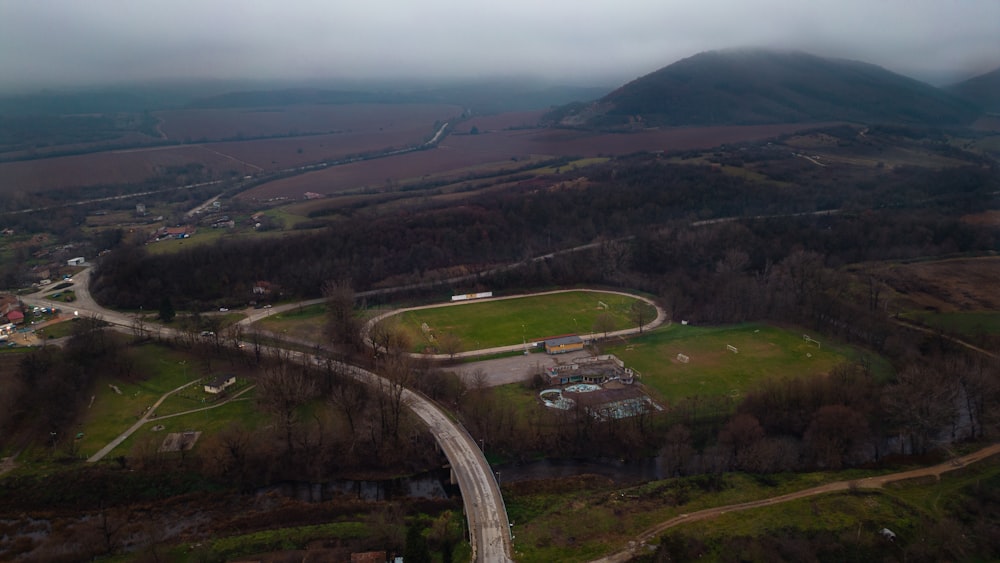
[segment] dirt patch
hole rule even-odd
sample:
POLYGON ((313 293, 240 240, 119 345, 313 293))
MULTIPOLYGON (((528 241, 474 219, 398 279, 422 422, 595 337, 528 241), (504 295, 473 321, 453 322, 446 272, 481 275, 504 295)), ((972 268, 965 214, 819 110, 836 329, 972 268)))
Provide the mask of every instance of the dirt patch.
POLYGON ((1000 227, 1000 210, 991 210, 975 214, 966 215, 961 218, 962 221, 968 224, 979 226, 992 227, 1000 227))
POLYGON ((187 431, 185 432, 168 434, 159 448, 159 452, 174 452, 191 450, 201 435, 201 431, 187 431))
POLYGON ((887 266, 878 272, 895 292, 899 308, 943 312, 990 310, 1000 310, 1000 292, 996 292, 996 280, 1000 279, 1000 257, 984 257, 909 264, 896 264, 887 266))

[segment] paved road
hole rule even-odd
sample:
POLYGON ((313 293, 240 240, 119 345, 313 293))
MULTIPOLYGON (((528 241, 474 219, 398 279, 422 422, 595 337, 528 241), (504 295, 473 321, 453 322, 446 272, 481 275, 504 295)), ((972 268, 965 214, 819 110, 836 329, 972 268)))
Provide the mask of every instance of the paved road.
MULTIPOLYGON (((407 406, 426 423, 451 464, 462 494, 475 561, 501 563, 511 561, 510 529, 501 493, 491 468, 477 445, 467 433, 429 400, 406 389, 403 396, 407 406)), ((74 279, 74 290, 77 296, 74 308, 82 315, 96 315, 113 324, 132 326, 132 316, 105 309, 94 302, 88 291, 89 269, 79 273, 74 279)), ((88 460, 92 462, 101 459, 149 420, 149 416, 170 395, 196 382, 192 381, 166 394, 133 426, 88 460)), ((354 366, 345 366, 354 377, 374 387, 380 387, 385 384, 379 375, 354 366)), ((270 309, 251 310, 249 317, 241 322, 251 322, 274 312, 296 308, 302 304, 298 303, 270 309)), ((43 299, 42 292, 23 298, 24 303, 52 305, 43 299)), ((292 357, 310 362, 311 355, 289 352, 292 357)), ((172 329, 163 329, 162 334, 167 336, 177 332, 172 329)))
POLYGON ((791 493, 749 502, 717 507, 680 515, 658 524, 642 532, 626 549, 593 561, 590 563, 624 563, 639 554, 647 552, 645 545, 659 536, 668 529, 683 524, 713 518, 727 513, 768 506, 817 495, 847 490, 853 487, 872 489, 882 488, 888 484, 916 478, 932 476, 939 480, 941 475, 1000 454, 1000 444, 994 444, 975 452, 934 466, 913 470, 852 481, 839 481, 791 493))
MULTIPOLYGON (((510 527, 500 489, 490 466, 475 441, 431 401, 416 393, 404 389, 403 401, 428 427, 447 457, 462 493, 464 509, 467 517, 474 560, 482 562, 501 563, 512 561, 511 556, 512 551, 510 527)), ((378 386, 380 376, 357 367, 349 367, 349 373, 359 380, 374 386, 378 386)))

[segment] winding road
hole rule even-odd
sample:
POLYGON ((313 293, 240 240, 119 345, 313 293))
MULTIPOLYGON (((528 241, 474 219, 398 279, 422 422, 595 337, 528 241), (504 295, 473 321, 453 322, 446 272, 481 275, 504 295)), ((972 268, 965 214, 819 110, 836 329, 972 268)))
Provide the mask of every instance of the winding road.
MULTIPOLYGON (((484 563, 505 563, 512 560, 511 530, 499 486, 483 453, 469 434, 428 399, 409 390, 404 390, 403 400, 413 413, 426 423, 448 460, 462 493, 464 509, 470 532, 470 542, 475 560, 484 563)), ((87 269, 78 273, 74 281, 76 300, 72 305, 79 314, 97 316, 110 323, 130 328, 134 322, 132 316, 103 308, 95 302, 89 294, 88 285, 90 271, 87 269)), ((87 461, 97 461, 105 456, 149 420, 149 416, 168 396, 196 382, 190 382, 163 395, 144 417, 87 461)), ((388 381, 373 372, 345 364, 346 371, 360 381, 377 388, 388 386, 388 381)), ((44 300, 45 290, 22 299, 27 305, 52 306, 51 302, 44 300)), ((272 309, 255 311, 246 321, 255 320, 271 313, 272 309)), ((300 352, 288 352, 292 357, 308 361, 307 355, 300 352)), ((161 333, 164 337, 179 334, 177 330, 164 328, 161 333)))

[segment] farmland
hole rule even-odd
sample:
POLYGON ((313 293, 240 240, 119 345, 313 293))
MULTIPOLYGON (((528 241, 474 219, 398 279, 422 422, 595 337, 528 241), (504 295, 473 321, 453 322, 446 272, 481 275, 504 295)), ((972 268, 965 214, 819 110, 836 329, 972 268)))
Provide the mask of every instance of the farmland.
POLYGON ((445 121, 461 113, 461 107, 448 105, 414 104, 363 104, 329 105, 306 105, 269 108, 235 109, 192 109, 161 111, 154 114, 160 121, 160 129, 171 141, 235 140, 259 137, 313 135, 323 133, 390 133, 417 129, 426 132, 435 121, 445 121))
POLYGON ((171 168, 201 167, 205 177, 218 178, 227 174, 244 175, 277 170, 390 148, 416 145, 428 139, 435 131, 435 123, 451 118, 460 110, 455 105, 385 105, 333 106, 318 109, 310 107, 285 111, 187 110, 166 113, 163 126, 169 133, 171 141, 180 142, 259 136, 283 136, 278 138, 135 148, 33 160, 0 163, 0 177, 6 190, 35 192, 61 188, 140 183, 160 177, 171 168), (297 127, 310 117, 319 119, 314 129, 305 130, 297 127), (245 133, 240 118, 247 118, 245 133), (304 135, 313 132, 325 133, 304 135))
MULTIPOLYGON (((490 131, 474 135, 455 135, 448 137, 433 149, 333 167, 263 184, 244 193, 240 197, 264 200, 282 197, 299 199, 306 192, 332 194, 364 187, 381 187, 492 163, 505 163, 513 168, 520 161, 533 157, 544 157, 622 155, 642 151, 676 150, 713 147, 719 144, 762 139, 821 125, 786 124, 782 125, 658 129, 625 134, 597 133, 570 130, 536 129, 490 131)), ((504 125, 520 122, 523 117, 519 113, 517 119, 503 120, 499 116, 483 122, 504 125)), ((467 131, 472 127, 463 123, 460 130, 467 131)))

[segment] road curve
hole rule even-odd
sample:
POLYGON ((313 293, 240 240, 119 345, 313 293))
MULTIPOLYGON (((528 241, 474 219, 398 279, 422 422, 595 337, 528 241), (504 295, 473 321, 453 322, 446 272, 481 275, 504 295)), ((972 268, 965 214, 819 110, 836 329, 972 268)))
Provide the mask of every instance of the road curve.
MULTIPOLYGON (((465 431, 429 400, 406 389, 403 396, 405 403, 428 427, 449 461, 461 491, 475 560, 484 563, 505 563, 511 561, 511 548, 510 527, 499 486, 488 463, 477 445, 465 431)), ((128 315, 103 308, 92 299, 87 288, 89 269, 77 274, 73 286, 78 300, 72 306, 83 315, 96 315, 113 324, 130 326, 134 319, 128 315)), ((132 427, 88 460, 98 461, 149 420, 148 416, 166 397, 195 382, 195 380, 164 395, 151 410, 132 427)), ((357 379, 378 389, 387 384, 380 375, 344 363, 347 372, 357 379)), ((254 310, 246 321, 256 320, 277 310, 291 309, 302 304, 294 304, 272 309, 254 310)), ((45 304, 44 291, 22 300, 28 303, 45 304)), ((309 361, 305 353, 288 352, 294 357, 309 361)), ((167 335, 175 333, 174 329, 164 329, 160 334, 167 335)))
MULTIPOLYGON (((512 549, 510 526, 499 486, 490 467, 481 450, 470 436, 431 401, 412 391, 404 390, 403 401, 428 427, 451 464, 452 470, 462 493, 463 503, 468 525, 474 560, 485 563, 504 563, 513 561, 511 557, 512 549)), ((380 376, 357 367, 348 366, 348 373, 363 383, 377 387, 384 382, 380 376)))

